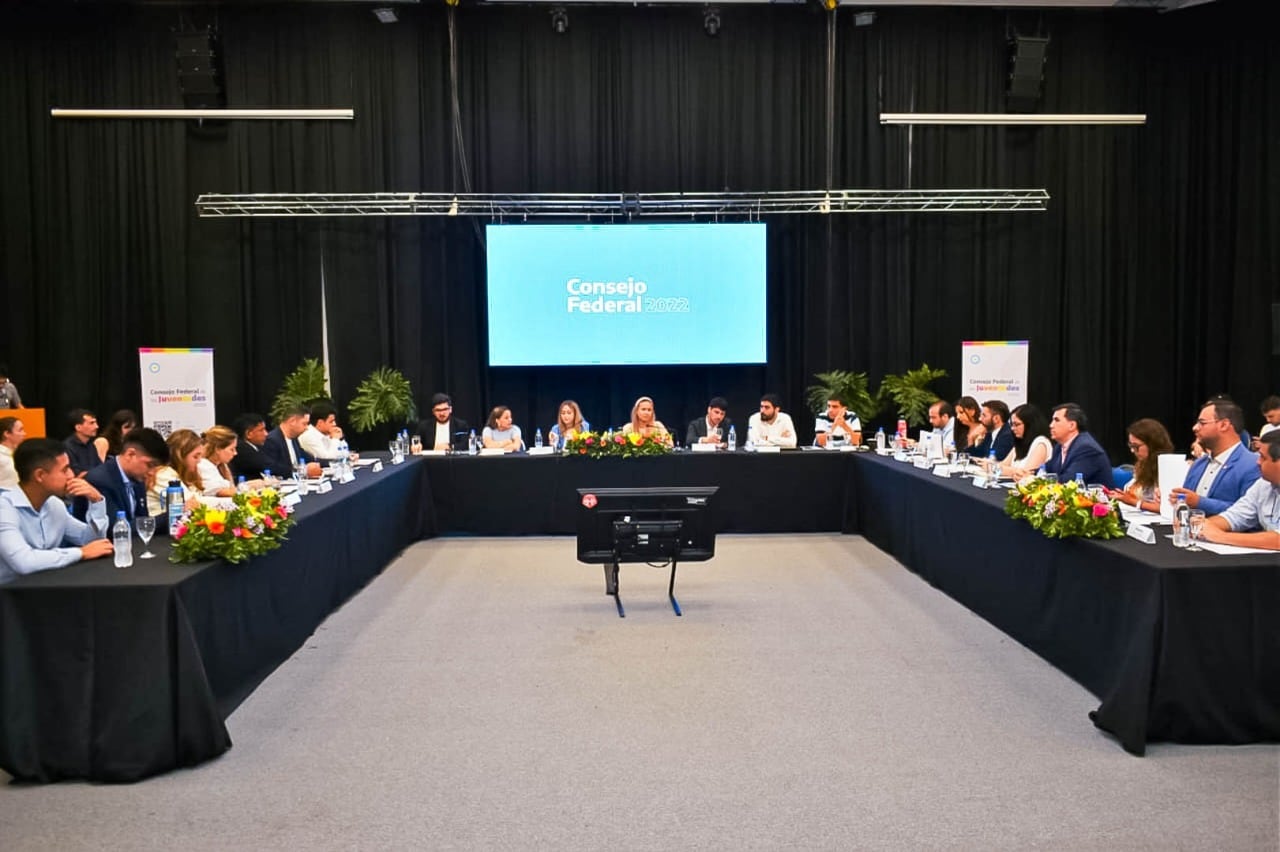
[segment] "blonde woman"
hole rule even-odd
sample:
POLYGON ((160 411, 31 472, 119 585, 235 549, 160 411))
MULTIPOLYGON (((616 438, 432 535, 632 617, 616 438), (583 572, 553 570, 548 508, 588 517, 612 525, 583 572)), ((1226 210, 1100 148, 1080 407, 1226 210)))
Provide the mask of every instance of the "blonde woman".
POLYGON ((563 447, 564 441, 571 439, 578 433, 590 431, 590 424, 584 418, 577 402, 573 400, 565 400, 559 405, 557 422, 549 429, 549 440, 552 446, 558 448, 563 447))
POLYGON ((636 400, 631 413, 631 422, 625 425, 622 431, 624 435, 634 434, 660 441, 668 446, 672 446, 673 438, 662 422, 656 419, 654 403, 650 397, 642 396, 636 400))
POLYGON ((237 435, 233 430, 225 426, 215 425, 203 434, 204 456, 198 463, 199 476, 203 486, 201 494, 210 497, 233 497, 236 493, 236 487, 229 466, 230 460, 235 457, 237 450, 237 435))
POLYGON ((204 459, 205 448, 203 438, 191 429, 177 429, 166 440, 170 453, 170 464, 148 473, 147 481, 147 497, 148 513, 154 516, 165 514, 167 503, 167 489, 171 481, 178 481, 183 489, 183 499, 187 509, 193 508, 203 490, 198 469, 199 462, 204 459))

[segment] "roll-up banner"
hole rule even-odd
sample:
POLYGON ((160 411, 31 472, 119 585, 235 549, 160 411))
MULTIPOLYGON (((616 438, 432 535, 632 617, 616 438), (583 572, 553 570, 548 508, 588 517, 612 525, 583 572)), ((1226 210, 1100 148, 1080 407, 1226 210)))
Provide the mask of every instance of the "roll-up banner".
POLYGON ((1000 400, 1006 403, 1011 409, 1028 401, 1028 341, 962 341, 962 395, 973 397, 980 404, 988 400, 1000 400))
POLYGON ((213 353, 212 348, 139 348, 142 397, 142 418, 145 426, 155 429, 165 436, 180 428, 188 428, 200 433, 215 425, 213 353))

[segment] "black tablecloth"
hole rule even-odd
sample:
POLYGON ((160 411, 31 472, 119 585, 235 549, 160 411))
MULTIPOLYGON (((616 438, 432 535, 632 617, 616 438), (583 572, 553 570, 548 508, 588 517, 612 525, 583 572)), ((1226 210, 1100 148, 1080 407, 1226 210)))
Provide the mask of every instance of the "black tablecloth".
POLYGON ((276 551, 235 566, 220 561, 186 565, 168 563, 168 539, 158 538, 150 545, 159 558, 142 561, 136 539, 134 567, 117 570, 107 558, 22 578, 0 588, 0 767, 18 779, 46 781, 71 778, 129 782, 180 766, 189 766, 222 754, 231 744, 223 721, 266 675, 293 653, 329 613, 378 573, 402 548, 423 535, 421 506, 431 501, 420 461, 378 472, 359 471, 356 482, 336 487, 332 494, 307 496, 298 509, 289 540, 276 551))
POLYGON ((981 491, 968 480, 939 478, 890 459, 864 455, 854 459, 856 526, 872 543, 1081 683, 1102 701, 1091 717, 1132 753, 1143 754, 1147 742, 1240 743, 1280 740, 1280 557, 1271 554, 1230 556, 1179 551, 1162 534, 1154 547, 1129 539, 1107 541, 1049 539, 1022 522, 1003 515, 1004 491, 981 491))
POLYGON ((434 498, 427 524, 433 533, 465 533, 483 535, 575 534, 580 488, 667 486, 720 486, 709 507, 717 532, 847 532, 848 518, 852 517, 849 454, 830 451, 791 451, 779 453, 676 453, 664 456, 623 459, 597 459, 522 455, 498 457, 455 455, 425 459, 434 498))

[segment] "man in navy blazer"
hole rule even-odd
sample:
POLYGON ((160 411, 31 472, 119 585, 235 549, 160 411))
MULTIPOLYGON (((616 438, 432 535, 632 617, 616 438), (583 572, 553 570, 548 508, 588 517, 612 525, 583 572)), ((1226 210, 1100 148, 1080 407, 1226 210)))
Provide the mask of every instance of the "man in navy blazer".
POLYGON ((309 424, 309 409, 300 405, 295 405, 286 409, 283 418, 274 430, 268 433, 261 450, 265 457, 265 468, 271 470, 274 476, 282 478, 291 477, 295 460, 303 458, 305 454, 298 443, 297 439, 309 424))
POLYGON ((1194 509, 1202 509, 1209 515, 1221 514, 1244 495, 1261 474, 1256 455, 1248 450, 1239 437, 1244 428, 1243 412, 1238 404, 1220 398, 1205 403, 1193 428, 1193 432, 1204 452, 1191 466, 1181 488, 1171 489, 1170 502, 1176 502, 1179 495, 1184 495, 1188 505, 1194 509))
POLYGON ((1088 432, 1087 416, 1081 407, 1074 403, 1065 403, 1055 407, 1050 424, 1050 435, 1055 443, 1053 451, 1045 466, 1046 472, 1056 474, 1059 481, 1069 481, 1075 479, 1077 474, 1082 474, 1086 484, 1101 484, 1109 489, 1114 487, 1113 468, 1105 451, 1088 432))
MULTIPOLYGON (((122 438, 122 452, 89 471, 85 478, 105 499, 108 522, 113 524, 118 511, 123 511, 131 524, 138 515, 148 515, 145 483, 148 472, 167 463, 169 459, 169 449, 163 437, 154 428, 133 429, 122 438)), ((74 511, 77 518, 83 519, 88 504, 78 499, 74 511)))

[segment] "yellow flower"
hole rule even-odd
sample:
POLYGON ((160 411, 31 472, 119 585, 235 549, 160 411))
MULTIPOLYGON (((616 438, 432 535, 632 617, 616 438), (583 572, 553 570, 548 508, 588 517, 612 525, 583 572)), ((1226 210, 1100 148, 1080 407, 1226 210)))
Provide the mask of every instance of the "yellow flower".
POLYGON ((637 432, 631 432, 628 436, 628 440, 633 446, 639 444, 642 436, 637 432))
POLYGON ((225 524, 227 517, 227 512, 224 510, 208 509, 204 515, 204 519, 207 524, 225 524))

